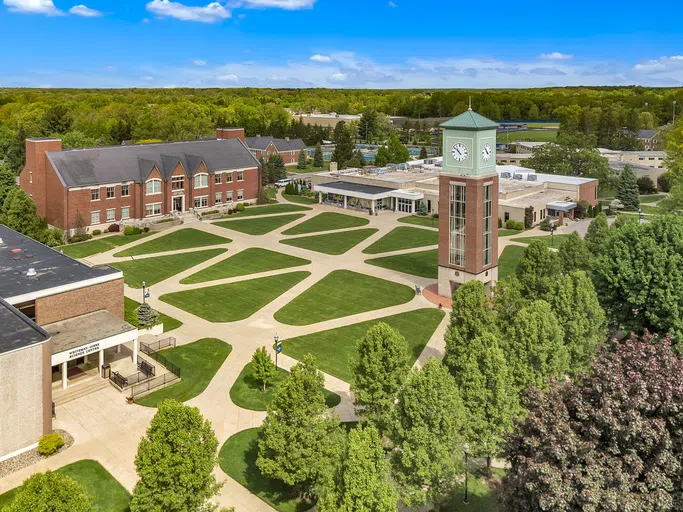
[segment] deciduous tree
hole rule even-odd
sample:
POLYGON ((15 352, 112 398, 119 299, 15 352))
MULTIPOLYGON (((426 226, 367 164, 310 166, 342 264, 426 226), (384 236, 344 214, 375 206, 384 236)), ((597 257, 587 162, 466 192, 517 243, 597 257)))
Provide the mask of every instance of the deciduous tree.
POLYGON ((258 382, 262 384, 263 391, 266 391, 267 384, 275 378, 277 374, 277 369, 265 346, 256 350, 252 357, 252 361, 251 362, 253 370, 252 377, 258 382))
POLYGON ((600 254, 603 246, 606 242, 610 232, 609 226, 606 214, 604 212, 600 212, 590 223, 585 236, 584 241, 589 252, 596 256, 600 254))
POLYGON ((571 232, 568 236, 561 244, 559 249, 558 256, 562 271, 568 273, 579 270, 589 270, 592 257, 584 241, 577 232, 571 232))
POLYGON ((71 478, 56 471, 48 471, 44 473, 37 473, 26 479, 17 490, 13 501, 2 509, 5 512, 91 512, 93 508, 93 501, 85 487, 71 478))
POLYGON ((547 293, 555 276, 559 275, 560 271, 560 265, 557 254, 549 250, 548 246, 543 241, 537 240, 533 240, 525 250, 516 270, 516 276, 520 284, 522 294, 528 297, 539 297, 547 293))
POLYGON ((12 189, 17 188, 16 181, 16 175, 10 168, 7 164, 0 162, 0 212, 1 214, 5 199, 12 189))
POLYGON ((35 202, 28 194, 18 187, 15 187, 10 189, 5 197, 0 218, 0 222, 10 228, 34 239, 38 237, 40 229, 40 220, 37 215, 37 208, 35 202))

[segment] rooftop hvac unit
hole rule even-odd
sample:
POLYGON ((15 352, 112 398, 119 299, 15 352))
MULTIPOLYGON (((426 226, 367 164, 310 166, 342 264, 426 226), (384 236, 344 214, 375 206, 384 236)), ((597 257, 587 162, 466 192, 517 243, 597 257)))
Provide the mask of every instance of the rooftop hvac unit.
POLYGON ((537 180, 537 175, 535 174, 530 174, 527 176, 527 180, 529 181, 536 182, 537 180))
POLYGON ((513 175, 513 179, 518 180, 522 180, 524 175, 516 173, 513 175))
POLYGON ((511 177, 511 173, 507 171, 505 171, 500 173, 500 178, 506 179, 510 179, 511 177))
POLYGON ((443 162, 439 161, 435 163, 435 166, 440 167, 442 167, 442 163, 443 162))

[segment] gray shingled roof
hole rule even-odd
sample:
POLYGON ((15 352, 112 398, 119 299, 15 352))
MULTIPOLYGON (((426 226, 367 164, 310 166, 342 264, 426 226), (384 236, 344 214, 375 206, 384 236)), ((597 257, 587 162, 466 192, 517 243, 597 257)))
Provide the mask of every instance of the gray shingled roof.
POLYGON ((146 180, 155 165, 165 179, 169 178, 179 161, 190 176, 194 175, 203 160, 211 174, 218 170, 239 169, 258 166, 258 162, 240 139, 227 139, 225 140, 209 140, 91 148, 46 153, 49 159, 66 187, 88 186, 129 181, 140 183, 146 180))
POLYGON ((0 299, 0 325, 2 325, 2 329, 0 329, 0 354, 21 349, 37 344, 42 343, 50 339, 50 334, 48 333, 23 314, 1 298, 0 299))
POLYGON ((498 128, 498 124, 479 114, 470 109, 457 116, 441 124, 440 127, 447 128, 469 130, 477 130, 494 129, 498 128))
POLYGON ((655 136, 657 132, 656 130, 639 130, 638 134, 638 138, 641 139, 649 139, 655 136))
POLYGON ((250 149, 261 150, 265 150, 272 141, 279 152, 288 151, 294 151, 307 148, 302 139, 289 139, 289 140, 267 136, 261 136, 259 137, 249 137, 245 138, 245 142, 250 149))

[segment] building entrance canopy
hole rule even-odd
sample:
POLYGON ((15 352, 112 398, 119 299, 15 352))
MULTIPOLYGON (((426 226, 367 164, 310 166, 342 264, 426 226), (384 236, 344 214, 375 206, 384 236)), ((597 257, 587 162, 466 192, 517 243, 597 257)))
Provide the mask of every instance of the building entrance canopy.
POLYGON ((553 201, 555 202, 550 202, 546 205, 548 210, 561 211, 566 213, 570 212, 577 207, 577 203, 570 201, 553 201))
POLYGON ((424 196, 423 192, 412 191, 369 185, 347 182, 333 182, 329 183, 315 185, 315 191, 321 193, 334 194, 361 199, 374 200, 389 198, 395 198, 406 199, 416 201, 422 200, 424 196))

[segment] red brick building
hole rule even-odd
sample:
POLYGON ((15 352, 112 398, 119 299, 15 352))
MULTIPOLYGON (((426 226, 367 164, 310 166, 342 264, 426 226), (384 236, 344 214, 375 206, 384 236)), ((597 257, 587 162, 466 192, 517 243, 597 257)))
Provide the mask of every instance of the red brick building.
POLYGON ((306 146, 302 139, 279 138, 260 136, 255 137, 249 137, 244 140, 254 156, 258 159, 268 160, 272 154, 279 154, 283 157, 285 165, 297 164, 301 151, 306 152, 306 146))
POLYGON ((240 129, 221 129, 217 131, 218 140, 209 140, 62 150, 60 139, 26 139, 26 164, 20 175, 20 185, 36 202, 38 215, 47 218, 48 223, 66 230, 73 229, 77 212, 82 215, 87 225, 93 227, 105 227, 114 223, 132 223, 169 214, 219 206, 225 204, 254 201, 260 193, 260 178, 259 163, 244 143, 244 131, 240 129))

